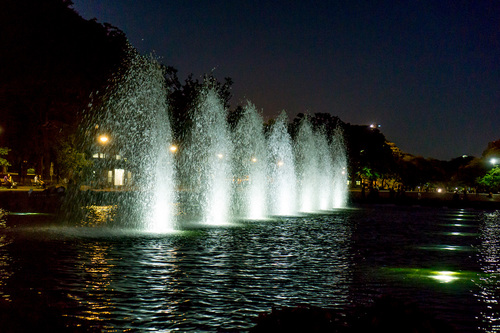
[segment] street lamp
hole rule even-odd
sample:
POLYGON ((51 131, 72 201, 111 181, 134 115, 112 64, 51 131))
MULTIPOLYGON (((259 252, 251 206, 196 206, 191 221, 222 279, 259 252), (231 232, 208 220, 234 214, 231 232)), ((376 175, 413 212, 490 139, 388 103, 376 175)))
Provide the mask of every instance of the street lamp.
POLYGON ((169 148, 172 153, 175 153, 178 149, 179 148, 175 145, 171 145, 170 148, 169 148))
POLYGON ((101 144, 105 144, 109 141, 109 137, 108 136, 103 134, 104 135, 100 135, 98 139, 99 139, 99 142, 103 143, 101 144))
POLYGON ((491 158, 490 161, 491 164, 495 166, 496 165, 500 163, 499 159, 497 158, 491 158))

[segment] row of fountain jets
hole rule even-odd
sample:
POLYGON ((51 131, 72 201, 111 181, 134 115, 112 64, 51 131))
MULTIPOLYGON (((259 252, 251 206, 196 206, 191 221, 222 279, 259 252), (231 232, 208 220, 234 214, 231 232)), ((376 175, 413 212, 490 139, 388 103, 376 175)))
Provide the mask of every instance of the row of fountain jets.
POLYGON ((324 130, 315 130, 307 119, 303 120, 294 141, 288 131, 286 112, 282 112, 268 131, 264 132, 263 119, 256 107, 249 102, 244 106, 242 116, 232 131, 226 120, 226 110, 215 90, 207 88, 201 91, 195 104, 189 113, 190 125, 187 137, 183 139, 182 150, 175 154, 171 153, 172 134, 168 113, 168 104, 164 78, 161 69, 155 61, 138 55, 132 57, 128 69, 119 76, 116 84, 109 88, 100 107, 106 109, 100 119, 93 119, 112 132, 117 141, 122 143, 121 150, 124 155, 133 156, 137 164, 135 182, 141 185, 141 195, 129 204, 138 205, 141 212, 142 228, 152 232, 166 232, 179 228, 182 219, 189 219, 212 225, 220 225, 243 219, 254 220, 265 219, 271 216, 287 216, 329 210, 342 207, 346 204, 347 182, 347 161, 342 132, 338 130, 333 136, 327 137, 324 130))

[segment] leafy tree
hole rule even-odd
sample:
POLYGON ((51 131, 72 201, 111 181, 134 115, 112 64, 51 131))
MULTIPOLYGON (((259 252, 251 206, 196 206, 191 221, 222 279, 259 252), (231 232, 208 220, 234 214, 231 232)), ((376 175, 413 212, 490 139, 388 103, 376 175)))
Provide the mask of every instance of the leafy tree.
POLYGON ((370 181, 373 182, 391 175, 396 167, 396 162, 392 150, 385 137, 378 128, 372 128, 368 126, 346 124, 344 130, 346 141, 347 151, 349 158, 349 166, 351 174, 360 175, 366 174, 365 169, 370 170, 370 181))
MULTIPOLYGON (((0 157, 0 167, 2 168, 2 172, 5 173, 6 171, 6 167, 11 166, 7 159, 0 157)), ((6 147, 0 147, 0 156, 8 155, 10 149, 6 147)))
POLYGON ((125 35, 118 29, 108 24, 99 24, 94 20, 86 21, 71 8, 71 0, 24 0, 22 1, 3 1, 0 6, 0 35, 2 39, 2 52, 0 52, 0 100, 2 100, 2 116, 0 126, 5 130, 2 135, 2 144, 11 147, 11 162, 15 168, 20 168, 26 160, 28 166, 36 166, 37 172, 47 176, 50 164, 56 160, 59 153, 54 147, 65 128, 79 122, 80 112, 89 102, 89 93, 104 86, 109 75, 120 61, 123 49, 127 43, 125 35))
POLYGON ((488 189, 492 191, 498 191, 500 187, 500 168, 499 166, 495 166, 494 168, 489 171, 486 175, 478 179, 478 181, 479 185, 483 186, 488 189))
POLYGON ((229 111, 229 102, 232 96, 231 91, 231 87, 233 82, 231 78, 225 78, 223 82, 218 81, 212 73, 204 75, 203 79, 194 79, 191 73, 182 85, 177 75, 178 70, 170 66, 164 67, 165 75, 165 79, 167 87, 170 112, 171 116, 171 122, 174 139, 179 142, 184 140, 189 129, 191 121, 189 117, 189 113, 197 99, 200 92, 205 88, 213 89, 221 99, 225 109, 229 111))
POLYGON ((86 158, 85 153, 81 151, 82 144, 76 135, 72 134, 58 142, 58 149, 60 153, 57 156, 57 164, 58 174, 61 178, 65 178, 68 180, 77 180, 86 173, 93 164, 92 160, 86 158))
POLYGON ((340 127, 343 130, 346 126, 339 118, 328 113, 319 113, 309 114, 299 113, 294 119, 291 124, 291 131, 292 135, 296 134, 300 126, 300 124, 303 118, 307 117, 309 121, 315 130, 320 130, 324 131, 328 138, 334 137, 336 129, 340 127))

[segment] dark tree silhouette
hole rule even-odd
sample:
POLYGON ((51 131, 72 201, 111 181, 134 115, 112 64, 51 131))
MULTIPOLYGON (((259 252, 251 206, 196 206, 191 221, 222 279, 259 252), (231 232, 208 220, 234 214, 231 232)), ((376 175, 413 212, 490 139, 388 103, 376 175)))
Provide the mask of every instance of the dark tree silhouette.
POLYGON ((6 146, 12 149, 9 158, 13 165, 13 169, 19 169, 22 162, 26 160, 29 166, 36 166, 37 173, 43 173, 47 178, 52 162, 57 164, 58 142, 75 131, 80 111, 88 105, 90 92, 99 89, 105 84, 109 75, 121 60, 122 51, 127 44, 126 36, 119 29, 107 24, 102 25, 93 20, 87 21, 80 17, 71 7, 71 1, 57 0, 24 0, 22 1, 3 1, 0 7, 0 35, 2 47, 0 54, 0 99, 2 107, 0 146, 6 146))

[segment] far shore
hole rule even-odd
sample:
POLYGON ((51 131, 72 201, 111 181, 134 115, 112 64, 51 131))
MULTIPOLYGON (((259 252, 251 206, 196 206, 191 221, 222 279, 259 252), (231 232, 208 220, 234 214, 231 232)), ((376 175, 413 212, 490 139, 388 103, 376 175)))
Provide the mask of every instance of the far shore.
MULTIPOLYGON (((420 192, 408 191, 401 195, 392 194, 387 190, 381 190, 375 195, 371 194, 367 191, 363 194, 361 190, 357 189, 349 190, 347 207, 359 207, 368 206, 387 205, 458 208, 466 208, 482 210, 500 210, 500 194, 492 194, 491 197, 486 193, 475 193, 464 195, 463 193, 457 194, 450 192, 439 193, 435 192, 420 192)), ((38 210, 45 211, 60 211, 63 198, 67 196, 67 191, 63 189, 58 190, 54 187, 47 189, 34 188, 33 186, 19 186, 16 189, 0 188, 0 208, 12 211, 18 211, 37 212, 38 210)), ((130 189, 104 188, 106 189, 89 189, 85 191, 79 191, 82 196, 95 202, 104 204, 115 201, 117 196, 126 195, 127 192, 136 192, 130 189)))
POLYGON ((360 189, 349 190, 349 197, 350 203, 355 205, 392 204, 402 205, 425 206, 430 206, 456 208, 494 209, 500 209, 500 194, 492 194, 491 196, 487 193, 468 193, 464 195, 464 193, 444 192, 440 193, 436 192, 429 192, 407 191, 403 195, 393 194, 392 196, 389 190, 381 190, 376 194, 370 194, 368 190, 363 194, 360 189))

